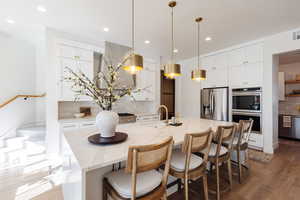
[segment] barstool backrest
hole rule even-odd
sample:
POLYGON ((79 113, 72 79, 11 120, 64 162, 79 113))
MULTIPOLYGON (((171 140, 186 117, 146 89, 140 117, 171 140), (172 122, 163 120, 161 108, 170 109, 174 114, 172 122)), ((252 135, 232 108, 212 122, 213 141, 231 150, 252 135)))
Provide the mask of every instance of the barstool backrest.
POLYGON ((162 179, 162 186, 166 188, 167 181, 170 165, 171 156, 173 144, 173 137, 168 137, 168 138, 161 142, 162 143, 148 145, 136 146, 130 146, 128 152, 128 156, 127 163, 125 171, 132 174, 132 196, 135 196, 136 186, 136 180, 137 174, 143 172, 152 170, 157 169, 164 164, 165 166, 164 173, 162 179))
POLYGON ((233 142, 234 136, 236 129, 236 125, 233 125, 229 126, 219 126, 217 130, 216 136, 217 142, 217 147, 216 156, 219 157, 222 144, 222 143, 227 142, 228 142, 228 150, 231 151, 233 142))
POLYGON ((253 124, 253 120, 251 119, 249 120, 240 120, 239 123, 239 129, 238 133, 239 131, 238 140, 238 144, 240 144, 244 141, 248 142, 252 129, 253 124))
POLYGON ((182 153, 183 151, 186 155, 185 164, 185 171, 188 172, 189 168, 190 160, 192 152, 193 153, 204 152, 203 161, 204 164, 208 163, 207 162, 209 150, 210 148, 213 135, 213 133, 210 128, 206 131, 201 133, 197 133, 187 134, 185 136, 184 142, 182 148, 182 153), (203 151, 203 150, 207 150, 208 151, 203 151))

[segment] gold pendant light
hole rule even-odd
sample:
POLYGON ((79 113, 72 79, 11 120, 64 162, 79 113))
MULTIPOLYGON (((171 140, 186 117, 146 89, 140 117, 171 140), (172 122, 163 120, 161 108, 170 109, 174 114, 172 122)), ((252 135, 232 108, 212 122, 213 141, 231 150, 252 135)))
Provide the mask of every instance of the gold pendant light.
POLYGON ((201 70, 200 67, 200 22, 203 20, 200 16, 199 18, 195 18, 197 19, 195 20, 197 24, 198 30, 198 46, 197 51, 198 55, 197 62, 197 69, 193 70, 191 74, 191 79, 195 81, 199 81, 198 82, 202 80, 206 80, 206 72, 205 70, 201 70))
POLYGON ((174 13, 174 8, 176 5, 177 4, 176 1, 170 1, 168 5, 172 10, 171 14, 172 18, 172 40, 171 59, 171 63, 165 65, 164 68, 164 75, 168 78, 172 79, 181 75, 181 69, 180 64, 175 64, 174 61, 174 13))
POLYGON ((134 0, 132 0, 132 50, 131 54, 127 57, 125 62, 122 68, 127 71, 131 73, 131 74, 135 74, 139 71, 143 69, 143 57, 140 55, 134 53, 134 47, 135 49, 134 42, 135 37, 134 33, 134 29, 135 23, 134 25, 135 20, 134 11, 135 7, 134 0))

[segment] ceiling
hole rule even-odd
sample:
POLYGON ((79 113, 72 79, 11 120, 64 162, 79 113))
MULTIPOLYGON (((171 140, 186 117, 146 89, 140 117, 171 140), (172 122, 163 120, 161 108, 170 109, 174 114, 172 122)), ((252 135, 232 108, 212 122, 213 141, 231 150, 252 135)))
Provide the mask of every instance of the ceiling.
MULTIPOLYGON (((175 29, 176 47, 179 51, 177 54, 177 59, 183 59, 192 57, 196 55, 196 25, 194 21, 195 17, 200 16, 204 18, 201 28, 201 52, 206 53, 224 48, 251 40, 258 39, 279 32, 300 27, 300 0, 294 0, 183 0, 178 0, 178 5, 175 9, 175 29), (206 43, 205 38, 208 36, 212 37, 212 41, 206 43)), ((5 33, 21 35, 27 38, 37 38, 44 26, 99 42, 106 40, 126 45, 130 45, 131 23, 131 0, 0 0, 0 32, 5 33), (47 8, 47 13, 40 13, 36 11, 36 6, 42 4, 47 8), (5 23, 7 18, 12 18, 17 23, 13 24, 5 23), (109 27, 110 31, 108 33, 103 31, 103 27, 109 27)), ((151 57, 157 57, 161 55, 167 59, 170 51, 170 10, 168 6, 168 0, 136 0, 136 47, 138 51, 151 57), (152 42, 149 44, 144 44, 145 39, 152 42)))

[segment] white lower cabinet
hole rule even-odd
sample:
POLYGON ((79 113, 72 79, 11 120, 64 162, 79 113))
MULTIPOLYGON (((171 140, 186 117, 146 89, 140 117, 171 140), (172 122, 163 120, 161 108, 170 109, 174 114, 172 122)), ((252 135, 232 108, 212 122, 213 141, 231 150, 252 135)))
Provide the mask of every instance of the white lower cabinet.
POLYGON ((262 134, 252 133, 251 132, 249 139, 249 147, 252 148, 262 150, 263 148, 263 136, 262 134))

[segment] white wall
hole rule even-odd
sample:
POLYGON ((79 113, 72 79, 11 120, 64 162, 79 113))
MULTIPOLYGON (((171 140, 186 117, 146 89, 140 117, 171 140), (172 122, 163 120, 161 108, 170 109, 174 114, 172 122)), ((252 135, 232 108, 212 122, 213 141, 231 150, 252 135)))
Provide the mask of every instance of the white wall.
MULTIPOLYGON (((0 71, 0 104, 12 97, 18 94, 35 94, 35 47, 23 41, 18 40, 14 38, 7 36, 0 35, 0 64, 1 62, 0 71)), ((6 137, 15 135, 15 129, 21 125, 25 123, 29 123, 35 121, 35 100, 30 99, 30 100, 25 101, 22 99, 18 99, 0 110, 0 139, 6 137)))

